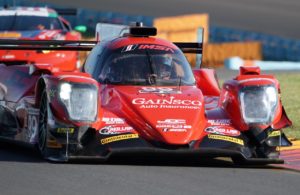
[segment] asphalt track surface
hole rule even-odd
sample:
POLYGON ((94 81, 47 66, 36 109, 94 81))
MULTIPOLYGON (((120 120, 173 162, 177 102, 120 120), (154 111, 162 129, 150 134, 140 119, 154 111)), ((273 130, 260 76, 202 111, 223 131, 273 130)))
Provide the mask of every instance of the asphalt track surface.
MULTIPOLYGON (((106 164, 63 164, 51 163, 42 160, 34 149, 4 143, 0 143, 0 195, 47 194, 51 195, 56 194, 68 195, 87 194, 132 194, 168 194, 172 195, 179 194, 203 194, 207 195, 224 194, 238 195, 269 194, 299 194, 300 188, 299 182, 300 172, 270 166, 256 167, 243 167, 235 166, 225 159, 219 160, 172 159, 163 160, 159 159, 148 160, 122 159, 116 159, 106 164)), ((210 12, 213 24, 229 25, 264 31, 269 31, 288 36, 300 36, 299 30, 300 14, 294 14, 299 10, 300 0, 287 0, 283 1, 273 0, 252 0, 249 6, 245 0, 210 0, 204 1, 180 0, 165 0, 161 1, 155 0, 148 1, 138 0, 127 1, 125 6, 124 0, 112 0, 106 1, 102 0, 94 1, 88 0, 82 1, 65 1, 66 5, 91 7, 108 11, 117 11, 132 14, 138 14, 158 16, 167 15, 174 15, 195 12, 210 12), (280 20, 274 21, 277 16, 277 12, 279 16, 290 15, 289 22, 285 23, 280 20), (288 8, 280 6, 282 1, 288 8), (261 7, 262 3, 266 6, 261 7), (169 5, 171 1, 173 6, 169 5)), ((225 79, 238 73, 218 69, 219 78, 225 79)))
POLYGON ((188 159, 178 159, 143 161, 116 159, 110 163, 102 164, 59 164, 42 161, 37 153, 34 149, 21 148, 14 145, 0 144, 0 195, 46 194, 70 195, 85 194, 104 194, 111 195, 122 194, 126 195, 141 194, 151 194, 155 195, 162 194, 166 195, 189 194, 197 194, 214 195, 219 194, 242 195, 265 194, 263 195, 290 194, 298 194, 300 189, 299 182, 300 173, 280 168, 275 168, 270 166, 260 167, 239 167, 233 166, 230 162, 222 160, 193 161, 188 159))
POLYGON ((208 13, 210 17, 210 24, 248 30, 282 36, 284 37, 300 39, 300 16, 299 12, 300 8, 300 0, 74 0, 70 1, 52 0, 42 0, 45 2, 50 2, 62 5, 92 9, 102 11, 107 11, 118 12, 126 14, 141 15, 157 17, 196 13, 208 13))

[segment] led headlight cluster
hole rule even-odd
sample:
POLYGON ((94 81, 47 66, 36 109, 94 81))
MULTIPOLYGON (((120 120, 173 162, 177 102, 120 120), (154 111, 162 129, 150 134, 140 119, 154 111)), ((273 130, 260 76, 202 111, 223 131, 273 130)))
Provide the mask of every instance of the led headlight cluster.
POLYGON ((278 103, 278 97, 276 87, 268 85, 270 86, 253 86, 245 87, 240 91, 239 96, 240 101, 241 105, 241 110, 244 121, 248 124, 267 124, 271 123, 274 117, 276 108, 278 103))
POLYGON ((88 84, 62 83, 59 88, 59 96, 61 101, 67 109, 69 116, 71 120, 82 121, 94 121, 96 117, 97 113, 97 107, 98 109, 97 102, 98 102, 97 97, 98 92, 96 86, 88 84))

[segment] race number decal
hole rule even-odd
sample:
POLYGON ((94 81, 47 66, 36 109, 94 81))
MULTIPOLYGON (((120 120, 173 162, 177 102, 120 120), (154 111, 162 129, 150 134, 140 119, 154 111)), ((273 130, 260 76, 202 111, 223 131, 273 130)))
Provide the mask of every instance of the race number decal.
POLYGON ((27 138, 30 142, 34 142, 34 140, 37 134, 38 130, 38 124, 39 110, 37 109, 30 109, 28 110, 27 123, 27 138))
POLYGON ((37 117, 36 115, 29 115, 28 118, 28 130, 33 133, 33 132, 37 131, 38 126, 37 117))

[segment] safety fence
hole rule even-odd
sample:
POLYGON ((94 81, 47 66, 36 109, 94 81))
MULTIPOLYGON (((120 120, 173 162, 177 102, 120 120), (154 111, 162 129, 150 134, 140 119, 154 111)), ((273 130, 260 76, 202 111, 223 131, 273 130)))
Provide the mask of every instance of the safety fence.
POLYGON ((262 52, 263 60, 282 61, 300 61, 300 40, 290 39, 277 36, 243 30, 234 29, 225 27, 211 26, 209 30, 210 32, 209 38, 211 43, 212 42, 218 43, 223 42, 230 42, 253 41, 257 41, 261 42, 262 46, 262 52))

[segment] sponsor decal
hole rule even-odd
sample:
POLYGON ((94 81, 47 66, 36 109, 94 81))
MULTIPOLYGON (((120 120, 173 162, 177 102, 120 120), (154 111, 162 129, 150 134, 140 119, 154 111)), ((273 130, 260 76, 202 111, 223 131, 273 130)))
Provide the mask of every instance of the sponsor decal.
POLYGON ((1 9, 0 16, 8 16, 12 15, 13 16, 17 15, 18 16, 22 15, 31 16, 48 16, 48 12, 47 8, 40 8, 22 7, 15 10, 8 10, 2 11, 1 9))
POLYGON ((167 51, 174 53, 174 50, 171 48, 166 46, 151 44, 143 44, 139 45, 138 49, 143 50, 147 49, 156 50, 165 51, 169 52, 167 51))
POLYGON ((244 145, 244 141, 240 139, 227 136, 222 135, 218 135, 210 134, 208 136, 209 139, 219 140, 226 141, 234 143, 241 145, 244 145))
POLYGON ((67 38, 65 36, 59 33, 59 34, 54 35, 53 39, 56 40, 64 40, 67 38))
POLYGON ((128 45, 123 48, 121 52, 127 52, 132 51, 136 49, 138 45, 136 44, 131 44, 133 45, 128 45))
POLYGON ((57 34, 57 31, 47 31, 44 33, 43 34, 48 37, 52 37, 57 34))
POLYGON ((281 132, 279 131, 273 131, 268 133, 268 137, 274 137, 282 135, 281 134, 281 132))
POLYGON ((216 125, 231 125, 232 124, 230 119, 212 119, 208 120, 208 123, 213 126, 216 125))
POLYGON ((102 145, 117 141, 125 140, 130 139, 134 139, 139 137, 138 134, 126 134, 124 135, 120 135, 107 138, 103 139, 100 140, 101 144, 104 144, 102 145))
POLYGON ((215 126, 210 126, 205 129, 205 132, 209 133, 222 135, 233 136, 238 136, 240 135, 240 131, 239 131, 235 129, 229 128, 231 127, 215 126))
POLYGON ((163 130, 163 132, 187 132, 187 129, 191 129, 192 127, 191 125, 187 125, 185 120, 183 119, 168 119, 161 121, 157 121, 158 125, 157 123, 156 128, 162 128, 163 130))
POLYGON ((106 127, 105 127, 99 130, 99 133, 103 135, 112 135, 117 134, 128 133, 133 131, 133 128, 129 126, 108 126, 106 127))
POLYGON ((162 94, 169 93, 167 94, 173 93, 180 94, 181 92, 177 90, 179 89, 174 88, 158 87, 143 87, 140 91, 139 89, 139 93, 155 93, 162 94))
POLYGON ((12 59, 16 58, 15 55, 11 54, 6 54, 8 55, 4 55, 3 54, 2 59, 12 59))
POLYGON ((140 108, 170 108, 174 109, 174 108, 193 109, 199 109, 202 104, 202 102, 198 100, 191 100, 181 99, 177 99, 173 96, 172 96, 167 99, 168 98, 158 99, 139 98, 136 98, 132 100, 132 104, 139 105, 140 105, 140 108))
POLYGON ((174 128, 165 128, 164 127, 163 132, 187 132, 187 129, 182 129, 176 128, 172 129, 174 128))
POLYGON ((123 118, 119 118, 109 117, 104 117, 102 118, 102 122, 103 122, 108 125, 111 124, 124 124, 125 122, 123 118))
POLYGON ((57 128, 56 132, 59 133, 68 133, 66 132, 73 134, 75 129, 74 128, 64 127, 59 127, 61 128, 57 128))
POLYGON ((160 124, 162 123, 167 124, 185 124, 186 122, 186 120, 182 119, 168 119, 161 121, 156 121, 160 124))

